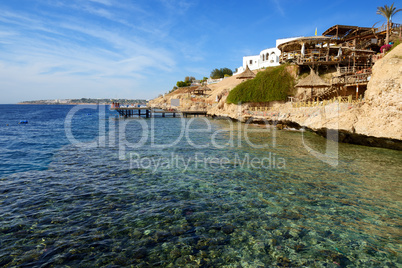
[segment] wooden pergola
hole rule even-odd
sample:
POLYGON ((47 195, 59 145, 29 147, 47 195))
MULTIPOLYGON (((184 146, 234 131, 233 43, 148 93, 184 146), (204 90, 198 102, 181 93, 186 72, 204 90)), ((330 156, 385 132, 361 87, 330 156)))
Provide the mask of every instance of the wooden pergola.
POLYGON ((322 35, 327 37, 331 37, 337 39, 346 39, 349 37, 357 36, 363 33, 372 29, 373 28, 367 27, 350 26, 346 25, 334 25, 325 31, 322 35))
POLYGON ((281 44, 277 48, 281 50, 280 63, 288 62, 292 62, 301 65, 313 65, 330 64, 334 64, 340 60, 338 53, 338 48, 339 49, 336 45, 336 40, 330 37, 322 36, 312 36, 308 37, 304 37, 298 38, 288 42, 281 44))

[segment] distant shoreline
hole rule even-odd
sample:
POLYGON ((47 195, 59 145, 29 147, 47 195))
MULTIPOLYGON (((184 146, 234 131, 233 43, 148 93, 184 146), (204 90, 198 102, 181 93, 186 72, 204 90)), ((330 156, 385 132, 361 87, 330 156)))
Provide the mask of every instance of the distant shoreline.
POLYGON ((148 101, 143 99, 100 99, 86 98, 82 98, 80 99, 64 99, 44 100, 40 100, 26 101, 18 102, 17 105, 72 105, 109 105, 115 102, 130 105, 143 105, 148 103, 148 101))
POLYGON ((23 102, 19 103, 14 104, 16 105, 110 105, 110 103, 26 103, 23 102))

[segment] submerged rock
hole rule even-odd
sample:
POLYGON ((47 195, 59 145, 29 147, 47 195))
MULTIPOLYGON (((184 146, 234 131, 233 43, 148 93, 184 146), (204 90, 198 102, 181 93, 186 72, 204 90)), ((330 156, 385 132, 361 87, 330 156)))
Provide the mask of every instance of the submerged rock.
POLYGON ((233 233, 235 229, 234 226, 230 225, 231 224, 227 224, 222 227, 222 231, 227 234, 229 234, 233 233))

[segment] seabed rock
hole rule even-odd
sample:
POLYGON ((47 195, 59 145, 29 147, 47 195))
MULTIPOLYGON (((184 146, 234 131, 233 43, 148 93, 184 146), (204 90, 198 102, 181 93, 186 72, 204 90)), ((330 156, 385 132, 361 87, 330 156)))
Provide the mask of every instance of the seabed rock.
MULTIPOLYGON (((374 147, 378 147, 397 150, 402 150, 402 141, 400 140, 387 138, 383 138, 363 135, 344 130, 333 130, 325 128, 320 128, 312 131, 323 137, 328 138, 328 133, 334 133, 338 132, 337 138, 339 142, 347 143, 366 146, 374 147)), ((329 135, 332 136, 334 135, 329 135)))

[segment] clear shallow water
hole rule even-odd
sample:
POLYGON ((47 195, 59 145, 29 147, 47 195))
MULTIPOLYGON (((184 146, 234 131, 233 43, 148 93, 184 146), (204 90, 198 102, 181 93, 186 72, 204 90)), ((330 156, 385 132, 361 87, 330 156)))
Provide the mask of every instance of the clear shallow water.
MULTIPOLYGON (((98 140, 98 146, 72 146, 65 134, 64 119, 73 106, 14 106, 14 113, 1 113, 0 126, 1 148, 6 147, 0 154, 2 172, 0 183, 0 266, 55 266, 59 265, 82 266, 133 266, 252 267, 397 267, 401 265, 401 152, 339 143, 339 166, 332 167, 316 158, 303 146, 300 132, 272 131, 249 132, 248 137, 253 144, 269 143, 269 148, 255 149, 247 143, 242 133, 244 126, 233 125, 232 132, 222 131, 232 126, 229 122, 220 120, 157 118, 153 120, 114 120, 114 114, 108 112, 99 120, 96 110, 79 110, 72 119, 72 133, 76 139, 83 142, 98 140), (190 129, 206 129, 209 121, 211 132, 194 131, 174 144, 181 132, 183 123, 190 129), (141 127, 150 126, 154 122, 154 145, 149 134, 147 140, 141 127), (96 139, 101 125, 105 125, 105 139, 96 139), (121 134, 125 132, 128 146, 122 146, 121 134), (22 119, 30 120, 28 125, 15 125, 22 119), (144 144, 138 148, 133 148, 141 142, 142 137, 144 144), (54 113, 53 121, 47 116, 54 113), (36 112, 37 117, 27 117, 36 112), (123 130, 118 128, 127 123, 123 130)), ((327 140, 310 133, 305 133, 305 142, 317 151, 325 152, 327 140)))

